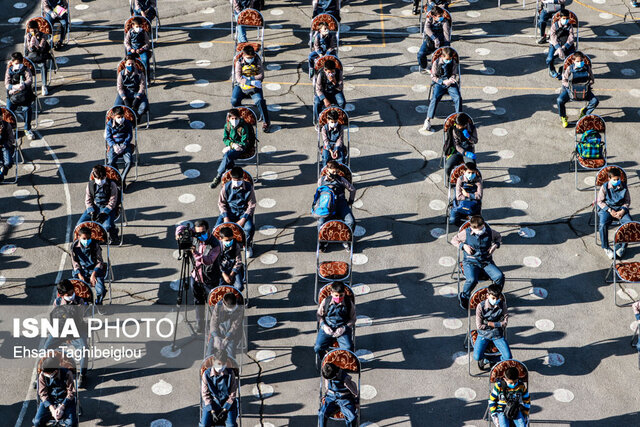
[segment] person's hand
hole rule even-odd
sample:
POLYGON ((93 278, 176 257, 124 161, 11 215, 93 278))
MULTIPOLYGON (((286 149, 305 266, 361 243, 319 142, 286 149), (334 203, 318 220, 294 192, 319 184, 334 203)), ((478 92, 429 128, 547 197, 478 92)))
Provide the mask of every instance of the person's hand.
POLYGON ((469 193, 466 190, 462 189, 461 191, 464 197, 469 197, 469 193))
POLYGON ((231 279, 229 275, 227 273, 223 272, 222 271, 222 276, 224 281, 228 284, 231 284, 231 279))
POLYGON ((62 417, 64 413, 64 405, 61 404, 56 408, 54 417, 56 420, 60 420, 62 417))
POLYGON ((241 227, 242 227, 246 224, 247 220, 246 218, 242 218, 236 223, 241 227))
POLYGON ((56 418, 56 409, 54 405, 50 405, 49 408, 51 415, 54 418, 56 418))
POLYGON ((324 324, 322 326, 323 331, 328 335, 333 335, 333 330, 328 325, 324 324))
POLYGON ((243 77, 240 80, 241 85, 247 85, 247 79, 243 77))
POLYGON ((229 146, 225 146, 225 147, 222 151, 222 153, 226 153, 231 150, 231 147, 229 146))
POLYGON ((228 217, 224 217, 224 222, 228 223, 229 221, 230 223, 230 219, 228 217))
POLYGON ((211 410, 212 423, 215 425, 219 420, 218 416, 217 416, 215 411, 213 410, 211 410))
POLYGON ((494 328, 495 326, 495 322, 489 321, 488 320, 487 325, 490 327, 494 328))
POLYGON ((494 253, 498 246, 496 245, 498 244, 492 244, 488 251, 489 255, 492 255, 494 253))
POLYGON ((337 328, 333 335, 335 338, 339 337, 343 335, 346 329, 344 326, 340 326, 342 327, 337 328))
POLYGON ((331 151, 331 155, 332 159, 336 159, 338 158, 338 154, 337 150, 335 151, 331 151))
POLYGON ((441 43, 439 39, 437 38, 433 40, 434 46, 436 49, 440 47, 441 43))
POLYGON ((108 215, 106 213, 102 212, 97 215, 96 222, 102 223, 103 222, 106 220, 108 215))
POLYGON ((326 97, 323 101, 325 107, 328 107, 332 104, 330 102, 326 97))
POLYGON ((91 285, 95 287, 95 286, 97 282, 97 278, 96 273, 97 272, 93 271, 90 277, 90 281, 91 285))
POLYGON ((565 53, 563 48, 561 48, 557 50, 557 54, 560 59, 564 60, 565 58, 565 53))
POLYGON ((469 245, 468 244, 464 244, 463 246, 463 250, 469 255, 473 255, 475 252, 473 248, 469 245))
POLYGON ((242 148, 239 144, 233 143, 232 142, 231 147, 232 149, 238 151, 240 151, 242 148))
POLYGON ((86 282, 86 280, 85 276, 80 273, 78 273, 78 276, 79 280, 86 282))

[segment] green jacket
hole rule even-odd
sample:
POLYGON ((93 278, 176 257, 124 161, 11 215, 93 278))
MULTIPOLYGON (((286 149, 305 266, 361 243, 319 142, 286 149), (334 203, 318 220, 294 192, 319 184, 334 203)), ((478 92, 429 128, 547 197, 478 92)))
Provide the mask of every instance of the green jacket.
POLYGON ((250 125, 243 120, 241 118, 238 125, 235 129, 227 122, 225 125, 224 130, 223 141, 226 146, 230 146, 234 143, 239 145, 245 149, 251 146, 254 143, 251 139, 251 130, 249 129, 250 125))

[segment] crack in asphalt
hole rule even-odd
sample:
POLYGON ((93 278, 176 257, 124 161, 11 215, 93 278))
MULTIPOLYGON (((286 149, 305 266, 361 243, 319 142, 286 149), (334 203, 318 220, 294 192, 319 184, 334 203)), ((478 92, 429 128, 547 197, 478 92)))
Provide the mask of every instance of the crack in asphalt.
POLYGON ((264 398, 261 391, 260 384, 261 379, 262 375, 262 368, 259 362, 255 359, 247 352, 247 357, 253 361, 258 367, 258 372, 256 378, 256 388, 258 392, 258 396, 260 401, 259 418, 260 426, 263 427, 264 425, 264 398))

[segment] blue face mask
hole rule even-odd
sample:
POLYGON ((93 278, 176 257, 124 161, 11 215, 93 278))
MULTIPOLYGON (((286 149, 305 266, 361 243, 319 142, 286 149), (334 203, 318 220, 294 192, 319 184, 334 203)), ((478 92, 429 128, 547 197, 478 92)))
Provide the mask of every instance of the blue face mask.
POLYGON ((207 240, 209 236, 207 231, 198 236, 197 237, 199 241, 203 242, 207 240))
POLYGON ((471 180, 475 179, 476 175, 475 173, 469 173, 471 174, 466 174, 466 178, 469 180, 471 180))
POLYGON ((233 239, 227 242, 222 242, 224 243, 224 247, 227 248, 233 245, 234 241, 233 239))
POLYGON ((91 243, 92 239, 80 239, 80 242, 82 246, 86 247, 91 243))
POLYGON ((618 179, 614 180, 611 180, 610 182, 613 187, 614 185, 614 187, 619 185, 620 184, 620 180, 618 179))
POLYGON ((574 65, 576 69, 579 69, 583 67, 584 66, 584 62, 582 61, 578 62, 574 62, 574 65))
POLYGON ((438 22, 440 22, 444 21, 444 17, 443 16, 438 18, 438 22))
POLYGON ((507 383, 508 388, 513 389, 516 387, 517 383, 515 383, 511 384, 507 383))
POLYGON ((445 59, 442 61, 446 64, 448 64, 452 62, 452 59, 445 59))
POLYGON ((133 70, 133 66, 126 66, 126 69, 128 72, 132 72, 133 70))

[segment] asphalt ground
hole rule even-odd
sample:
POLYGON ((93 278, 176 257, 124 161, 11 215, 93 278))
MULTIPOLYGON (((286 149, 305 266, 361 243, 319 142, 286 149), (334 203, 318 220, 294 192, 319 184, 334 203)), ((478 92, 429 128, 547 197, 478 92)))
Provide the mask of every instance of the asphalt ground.
MULTIPOLYGON (((534 425, 629 426, 638 423, 637 352, 629 345, 634 319, 631 309, 614 307, 612 285, 604 283, 610 262, 595 243, 588 221, 594 173, 579 173, 580 191, 575 191, 569 161, 574 145, 574 128, 562 129, 555 105, 559 83, 548 76, 544 64, 546 47, 535 44, 533 24, 534 4, 508 1, 499 10, 495 1, 452 3, 454 47, 461 54, 464 109, 475 121, 479 129, 478 161, 485 180, 484 216, 504 237, 495 260, 508 277, 505 288, 510 311, 509 340, 514 357, 529 366, 534 425), (523 228, 535 231, 533 239, 519 236, 523 228)), ((481 426, 490 387, 487 377, 469 377, 463 346, 467 318, 454 297, 456 282, 450 277, 457 251, 441 236, 447 195, 439 165, 443 119, 454 110, 449 102, 439 104, 433 133, 419 133, 426 109, 427 79, 411 69, 420 40, 416 19, 405 2, 357 1, 344 4, 340 56, 345 66, 346 97, 351 118, 351 164, 358 192, 354 212, 359 225, 353 278, 359 317, 356 346, 362 358, 362 422, 380 426, 481 426)), ((299 2, 266 2, 266 98, 276 133, 259 135, 262 152, 256 221, 258 230, 254 258, 250 263, 249 354, 243 367, 242 392, 243 425, 308 426, 316 424, 319 382, 312 349, 316 331, 313 297, 316 227, 309 213, 316 176, 316 134, 311 124, 312 91, 306 66, 310 6, 299 2), (269 315, 278 321, 273 328, 258 327, 259 318, 269 315)), ((178 278, 180 264, 174 257, 173 229, 179 221, 217 217, 216 192, 208 188, 220 158, 222 128, 231 90, 229 77, 233 43, 228 30, 229 6, 226 2, 168 1, 160 3, 161 29, 156 51, 159 79, 148 89, 153 113, 150 128, 139 131, 141 162, 139 177, 125 198, 128 220, 124 245, 110 250, 115 271, 114 304, 164 304, 169 312, 177 296, 170 283, 178 278), (202 130, 190 127, 196 120, 204 123, 202 130), (190 105, 195 100, 205 101, 201 109, 190 105)), ((73 33, 45 103, 38 132, 44 139, 23 142, 26 164, 19 166, 19 184, 0 186, 2 246, 15 244, 0 255, 0 305, 49 304, 55 280, 72 274, 66 242, 83 208, 84 189, 91 167, 103 159, 104 114, 115 98, 115 67, 122 55, 122 24, 128 16, 128 4, 104 2, 72 3, 73 33)), ((606 121, 609 162, 626 168, 634 207, 638 198, 639 62, 638 14, 621 0, 574 1, 569 7, 580 17, 580 48, 592 58, 599 106, 596 110, 606 121)), ((148 425, 162 418, 178 426, 198 424, 198 360, 186 369, 116 369, 98 366, 91 371, 89 388, 81 391, 82 425, 148 425)), ((35 412, 34 391, 29 387, 32 370, 2 369, 2 424, 28 425, 35 412)), ((21 48, 24 21, 37 13, 34 0, 22 8, 1 0, 2 56, 21 48), (20 25, 7 21, 20 16, 20 25)), ((570 103, 568 120, 575 125, 580 104, 570 103)), ((637 286, 620 295, 637 299, 637 286)), ((188 344, 197 350, 202 342, 188 344)))

